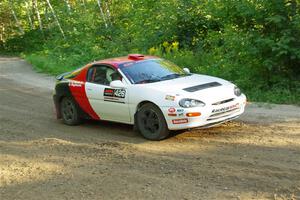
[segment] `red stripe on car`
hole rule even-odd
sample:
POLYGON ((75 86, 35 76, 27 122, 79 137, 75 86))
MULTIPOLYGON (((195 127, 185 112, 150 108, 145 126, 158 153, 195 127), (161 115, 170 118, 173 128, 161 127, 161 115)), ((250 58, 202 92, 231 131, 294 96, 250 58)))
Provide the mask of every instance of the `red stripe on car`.
POLYGON ((70 81, 80 82, 81 86, 82 87, 75 87, 71 85, 73 84, 69 84, 69 87, 73 97, 74 97, 76 101, 84 112, 86 112, 92 119, 99 120, 100 118, 93 109, 90 103, 86 94, 85 87, 86 78, 86 74, 88 69, 88 67, 87 67, 83 69, 80 74, 79 74, 72 80, 70 81))

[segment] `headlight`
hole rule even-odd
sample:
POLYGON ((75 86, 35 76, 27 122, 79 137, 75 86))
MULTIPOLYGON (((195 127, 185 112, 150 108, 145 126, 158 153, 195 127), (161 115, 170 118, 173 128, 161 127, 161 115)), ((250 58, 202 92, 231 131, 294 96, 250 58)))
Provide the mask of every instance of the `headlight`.
POLYGON ((185 108, 196 107, 201 107, 205 106, 205 103, 199 100, 184 98, 186 99, 181 99, 179 102, 179 104, 180 106, 185 108))
POLYGON ((240 96, 241 95, 241 91, 236 85, 234 88, 234 93, 236 96, 240 96))

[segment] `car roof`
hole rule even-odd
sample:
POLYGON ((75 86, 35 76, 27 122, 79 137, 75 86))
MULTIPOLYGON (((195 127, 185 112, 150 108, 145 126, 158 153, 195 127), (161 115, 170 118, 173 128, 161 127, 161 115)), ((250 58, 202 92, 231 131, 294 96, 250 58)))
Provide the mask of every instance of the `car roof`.
POLYGON ((127 56, 120 57, 105 59, 103 60, 95 61, 92 63, 91 63, 92 65, 97 64, 108 64, 114 66, 115 68, 119 68, 119 65, 124 63, 137 61, 153 59, 154 59, 159 57, 146 55, 138 54, 130 54, 127 56))

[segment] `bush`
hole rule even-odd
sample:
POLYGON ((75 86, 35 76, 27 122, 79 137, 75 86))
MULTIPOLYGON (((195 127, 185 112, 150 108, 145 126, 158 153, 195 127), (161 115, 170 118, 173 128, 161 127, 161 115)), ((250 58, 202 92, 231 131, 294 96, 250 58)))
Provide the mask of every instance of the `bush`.
MULTIPOLYGON (((180 1, 175 0, 149 1, 125 0, 108 1, 102 7, 110 10, 110 16, 106 15, 107 29, 95 2, 87 1, 85 7, 71 0, 72 12, 70 13, 66 10, 66 6, 59 1, 53 0, 52 2, 65 33, 65 38, 63 38, 52 16, 41 11, 45 28, 41 33, 36 26, 33 30, 27 29, 24 35, 14 33, 2 46, 8 52, 22 52, 26 59, 34 65, 37 70, 53 74, 57 74, 77 68, 91 61, 109 57, 122 56, 131 53, 148 53, 166 58, 183 67, 189 67, 192 72, 213 75, 229 80, 240 86, 250 99, 254 101, 264 101, 278 103, 293 103, 300 104, 299 90, 300 70, 300 4, 298 0, 285 1, 281 0, 236 0, 216 1, 202 0, 180 1)), ((27 18, 22 6, 15 12, 24 17, 22 23, 24 24, 27 18)))

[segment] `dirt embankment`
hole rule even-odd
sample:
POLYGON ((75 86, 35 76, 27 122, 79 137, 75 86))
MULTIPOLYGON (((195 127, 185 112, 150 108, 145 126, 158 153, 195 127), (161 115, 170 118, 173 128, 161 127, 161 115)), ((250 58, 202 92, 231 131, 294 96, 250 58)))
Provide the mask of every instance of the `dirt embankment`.
POLYGON ((215 128, 177 132, 167 140, 156 142, 147 141, 134 132, 131 126, 105 122, 88 122, 76 127, 65 126, 55 118, 51 96, 53 84, 53 78, 33 72, 30 65, 18 58, 0 58, 0 199, 300 199, 300 108, 295 106, 283 106, 250 104, 244 116, 237 121, 227 123, 215 128))

